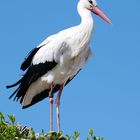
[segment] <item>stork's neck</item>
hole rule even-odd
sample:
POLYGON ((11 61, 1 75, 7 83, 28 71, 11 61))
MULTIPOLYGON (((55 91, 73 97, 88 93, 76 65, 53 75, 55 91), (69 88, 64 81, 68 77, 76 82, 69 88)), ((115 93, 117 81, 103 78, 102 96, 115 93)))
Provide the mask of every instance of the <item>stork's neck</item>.
POLYGON ((93 24, 94 24, 92 15, 91 11, 90 11, 87 9, 82 7, 78 7, 78 12, 81 18, 81 22, 79 26, 80 30, 81 30, 81 34, 83 35, 80 35, 84 37, 82 38, 85 40, 82 40, 86 43, 89 43, 93 30, 93 24))
POLYGON ((78 9, 78 12, 81 18, 81 25, 86 26, 84 25, 89 25, 91 29, 92 27, 93 29, 93 20, 91 11, 88 10, 84 8, 82 9, 78 9))

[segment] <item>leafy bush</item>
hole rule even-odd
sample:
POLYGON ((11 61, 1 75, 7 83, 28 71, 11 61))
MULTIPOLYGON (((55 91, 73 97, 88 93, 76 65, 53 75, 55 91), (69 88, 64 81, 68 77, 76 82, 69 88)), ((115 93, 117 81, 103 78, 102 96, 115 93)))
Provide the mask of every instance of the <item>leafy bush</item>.
MULTIPOLYGON (((27 128, 25 125, 24 127, 18 123, 16 123, 14 115, 8 115, 9 120, 7 121, 6 122, 4 114, 0 112, 0 140, 80 140, 80 133, 76 131, 74 132, 73 136, 66 135, 64 136, 61 131, 60 133, 52 132, 44 133, 43 129, 41 134, 37 133, 36 134, 32 128, 27 128)), ((101 137, 95 137, 93 134, 93 129, 90 129, 88 133, 89 136, 88 137, 86 140, 103 140, 103 138, 101 137)))

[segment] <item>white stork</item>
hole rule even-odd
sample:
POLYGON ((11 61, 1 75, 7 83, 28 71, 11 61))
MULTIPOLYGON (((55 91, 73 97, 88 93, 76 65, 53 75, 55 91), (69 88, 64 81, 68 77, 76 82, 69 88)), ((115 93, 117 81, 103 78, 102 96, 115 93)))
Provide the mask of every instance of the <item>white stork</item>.
POLYGON ((49 96, 50 108, 50 131, 54 130, 53 129, 53 124, 52 120, 53 114, 53 104, 54 100, 53 97, 54 93, 58 91, 56 100, 57 122, 57 127, 60 132, 60 97, 62 93, 63 88, 74 78, 83 67, 87 61, 91 54, 91 50, 89 46, 90 41, 94 25, 92 16, 92 12, 99 16, 111 25, 111 22, 106 16, 99 8, 95 0, 79 0, 78 7, 77 7, 79 15, 81 16, 81 23, 78 25, 59 32, 49 37, 45 40, 38 46, 31 51, 28 55, 24 62, 22 63, 21 68, 23 71, 27 70, 26 71, 22 78, 14 84, 6 87, 11 89, 11 87, 18 86, 14 93, 10 97, 11 99, 15 94, 14 100, 19 100, 23 107, 26 108, 31 106, 49 96))

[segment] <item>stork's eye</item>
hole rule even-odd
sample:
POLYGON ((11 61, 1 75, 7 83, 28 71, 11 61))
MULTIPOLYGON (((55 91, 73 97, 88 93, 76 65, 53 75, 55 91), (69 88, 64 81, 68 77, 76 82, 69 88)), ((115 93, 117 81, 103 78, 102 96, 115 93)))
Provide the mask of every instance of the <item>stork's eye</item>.
POLYGON ((93 4, 93 1, 92 0, 88 0, 90 4, 94 5, 93 4))

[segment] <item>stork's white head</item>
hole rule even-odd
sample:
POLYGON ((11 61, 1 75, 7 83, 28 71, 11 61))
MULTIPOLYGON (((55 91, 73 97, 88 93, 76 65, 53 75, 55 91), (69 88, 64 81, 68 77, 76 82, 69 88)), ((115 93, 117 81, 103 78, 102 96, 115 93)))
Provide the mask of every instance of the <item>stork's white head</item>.
POLYGON ((79 0, 78 7, 86 9, 90 11, 99 16, 108 23, 111 24, 112 24, 110 20, 99 8, 97 4, 96 0, 79 0))

